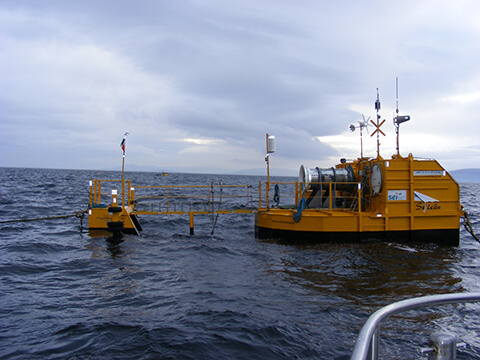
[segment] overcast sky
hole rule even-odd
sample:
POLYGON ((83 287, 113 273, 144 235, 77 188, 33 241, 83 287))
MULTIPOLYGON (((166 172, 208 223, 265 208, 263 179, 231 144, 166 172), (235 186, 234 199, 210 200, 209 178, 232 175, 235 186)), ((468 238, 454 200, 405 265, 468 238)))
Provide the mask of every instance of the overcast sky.
MULTIPOLYGON (((343 157, 351 159, 361 156, 359 131, 351 132, 348 127, 365 117, 375 118, 374 103, 378 88, 382 104, 381 115, 386 121, 382 128, 380 155, 388 159, 395 151, 395 131, 392 120, 395 107, 395 77, 399 78, 399 113, 411 115, 411 121, 401 125, 400 154, 424 158, 435 157, 447 170, 480 167, 480 0, 383 1, 182 0, 128 1, 0 0, 0 166, 84 169, 120 169, 122 160, 120 143, 125 132, 129 132, 126 147, 126 168, 153 166, 167 170, 232 173, 240 170, 265 168, 265 133, 276 135, 277 152, 271 156, 271 169, 288 174, 297 172, 301 164, 311 167, 332 167, 343 157)), ((364 132, 364 155, 376 157, 376 138, 364 132)))

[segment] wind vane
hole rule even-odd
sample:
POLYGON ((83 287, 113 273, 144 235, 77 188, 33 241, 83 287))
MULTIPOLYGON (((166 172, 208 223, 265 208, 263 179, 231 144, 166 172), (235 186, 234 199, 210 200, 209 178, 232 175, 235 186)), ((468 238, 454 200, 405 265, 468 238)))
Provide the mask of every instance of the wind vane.
POLYGON ((351 124, 350 127, 349 127, 352 132, 355 131, 356 127, 360 129, 360 133, 361 151, 361 157, 363 160, 363 128, 366 128, 368 134, 368 126, 370 126, 371 125, 367 122, 371 119, 370 118, 369 116, 366 120, 365 117, 362 113, 362 115, 363 121, 358 121, 358 126, 351 124))

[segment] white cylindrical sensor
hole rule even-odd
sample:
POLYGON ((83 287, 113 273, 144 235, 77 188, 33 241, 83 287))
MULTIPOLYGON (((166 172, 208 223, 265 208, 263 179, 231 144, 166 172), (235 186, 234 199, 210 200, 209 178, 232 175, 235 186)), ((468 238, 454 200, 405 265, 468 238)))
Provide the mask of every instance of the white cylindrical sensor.
POLYGON ((276 150, 276 145, 275 136, 271 135, 269 135, 268 138, 268 153, 274 153, 276 150))

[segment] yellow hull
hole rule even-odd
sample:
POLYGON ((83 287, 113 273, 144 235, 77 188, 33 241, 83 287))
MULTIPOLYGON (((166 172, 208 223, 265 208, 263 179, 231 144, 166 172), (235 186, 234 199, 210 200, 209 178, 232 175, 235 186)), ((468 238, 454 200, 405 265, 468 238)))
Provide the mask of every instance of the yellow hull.
POLYGON ((331 215, 326 215, 313 211, 305 210, 299 223, 293 222, 293 211, 285 211, 273 209, 258 212, 255 217, 256 235, 260 238, 277 238, 299 242, 307 241, 328 242, 336 242, 370 240, 376 240, 428 242, 455 246, 459 244, 459 227, 460 221, 459 216, 443 216, 434 218, 428 217, 420 218, 398 217, 377 216, 376 214, 359 214, 346 213, 342 214, 338 211, 334 211, 331 215))
POLYGON ((120 232, 138 235, 141 227, 132 211, 133 211, 132 207, 128 206, 124 207, 93 207, 88 210, 88 215, 89 229, 96 230, 111 230, 111 232, 120 232), (119 212, 112 212, 112 209, 115 209, 119 212))
MULTIPOLYGON (((351 166, 358 181, 354 190, 342 191, 333 191, 331 183, 323 193, 328 195, 316 206, 303 209, 298 218, 298 200, 295 207, 289 209, 278 207, 260 208, 255 219, 257 237, 264 238, 272 237, 301 241, 305 240, 326 241, 354 241, 366 239, 376 239, 402 241, 418 241, 454 245, 458 245, 460 218, 464 214, 460 204, 458 183, 434 160, 416 160, 411 155, 407 158, 397 157, 387 160, 379 158, 372 160, 359 160, 355 162, 338 164, 336 170, 351 166), (377 165, 377 183, 372 185, 368 172, 377 165), (348 208, 337 204, 340 198, 344 204, 346 196, 350 196, 348 208), (354 207, 355 201, 363 205, 354 207)), ((302 194, 297 194, 296 199, 313 195, 307 191, 302 194)), ((315 196, 321 196, 321 190, 315 196)))

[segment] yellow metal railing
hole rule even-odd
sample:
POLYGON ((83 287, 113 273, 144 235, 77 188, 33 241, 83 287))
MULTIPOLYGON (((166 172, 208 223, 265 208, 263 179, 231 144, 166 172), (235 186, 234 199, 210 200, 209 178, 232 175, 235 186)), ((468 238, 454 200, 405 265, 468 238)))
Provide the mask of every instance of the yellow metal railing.
MULTIPOLYGON (((362 212, 360 204, 366 200, 362 198, 362 188, 361 183, 353 182, 330 182, 328 183, 310 183, 310 188, 318 188, 317 193, 314 195, 317 203, 320 202, 320 205, 313 205, 314 198, 311 205, 306 208, 314 208, 331 211, 333 209, 342 209, 362 212)), ((294 182, 271 182, 269 185, 268 182, 260 182, 259 187, 259 203, 258 208, 278 206, 281 207, 287 207, 298 206, 299 202, 302 198, 309 199, 314 190, 303 190, 303 183, 296 181, 294 182), (279 202, 275 201, 275 196, 279 196, 279 202), (280 192, 273 190, 277 185, 280 192)))
POLYGON ((134 212, 144 214, 202 212, 200 213, 217 212, 252 212, 254 209, 252 189, 252 185, 227 185, 222 183, 207 185, 168 185, 138 186, 132 187, 130 180, 90 180, 89 207, 104 207, 111 203, 112 191, 118 190, 118 199, 122 199, 121 206, 131 206, 134 212), (124 199, 126 194, 126 202, 124 199))
MULTIPOLYGON (((302 198, 308 199, 312 193, 312 189, 304 191, 302 183, 297 181, 285 182, 260 182, 258 190, 258 204, 253 203, 253 187, 249 185, 230 185, 219 183, 213 183, 209 185, 172 185, 132 186, 130 180, 120 180, 90 180, 89 207, 104 207, 111 203, 112 190, 118 190, 119 206, 131 206, 134 212, 143 214, 178 213, 198 212, 199 213, 245 211, 252 212, 258 208, 283 207, 297 207, 302 198)), ((306 206, 325 210, 342 209, 362 212, 360 204, 367 200, 362 197, 362 187, 360 183, 311 183, 310 188, 317 187, 317 205, 306 206), (344 189, 349 185, 350 191, 337 189, 344 189)))
POLYGON ((283 182, 272 182, 268 183, 268 182, 259 182, 259 202, 258 207, 262 209, 262 204, 265 204, 265 207, 268 208, 272 205, 276 205, 275 197, 278 195, 279 199, 278 203, 285 204, 294 205, 298 205, 298 201, 299 201, 297 188, 299 183, 297 181, 283 182), (277 195, 276 186, 279 189, 277 195))
POLYGON ((102 180, 98 179, 96 180, 90 180, 89 193, 89 207, 101 207, 106 205, 102 202, 105 201, 108 203, 111 201, 112 190, 121 190, 117 193, 122 200, 121 205, 124 206, 134 203, 132 198, 130 180, 102 180), (124 204, 125 193, 126 193, 127 197, 126 204, 124 204), (125 192, 125 186, 128 190, 125 192), (106 201, 105 197, 108 197, 108 200, 106 201))

